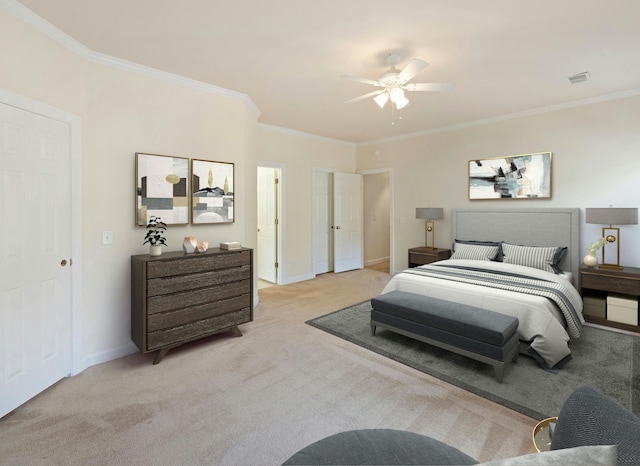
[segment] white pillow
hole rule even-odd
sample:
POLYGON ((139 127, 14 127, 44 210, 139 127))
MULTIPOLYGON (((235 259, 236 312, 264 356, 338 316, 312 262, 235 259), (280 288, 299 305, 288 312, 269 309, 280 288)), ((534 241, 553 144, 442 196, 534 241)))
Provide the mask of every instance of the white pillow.
POLYGON ((499 250, 499 246, 474 245, 461 243, 456 243, 454 252, 450 259, 454 260, 459 259, 486 261, 491 261, 495 259, 499 250))
POLYGON ((600 465, 613 466, 617 465, 617 445, 596 445, 594 446, 585 446, 555 450, 527 455, 484 463, 481 465, 490 466, 527 466, 550 465, 600 465))

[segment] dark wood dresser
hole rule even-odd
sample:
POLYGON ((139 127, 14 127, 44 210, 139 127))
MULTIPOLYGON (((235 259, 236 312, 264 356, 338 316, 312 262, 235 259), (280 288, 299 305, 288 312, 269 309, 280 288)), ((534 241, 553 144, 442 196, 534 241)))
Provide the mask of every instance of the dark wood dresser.
POLYGON ((131 257, 131 339, 143 353, 158 351, 154 363, 158 364, 170 349, 187 342, 221 332, 229 331, 238 336, 242 336, 237 326, 253 320, 253 250, 248 248, 227 251, 214 248, 204 253, 167 252, 160 256, 138 255, 131 257))

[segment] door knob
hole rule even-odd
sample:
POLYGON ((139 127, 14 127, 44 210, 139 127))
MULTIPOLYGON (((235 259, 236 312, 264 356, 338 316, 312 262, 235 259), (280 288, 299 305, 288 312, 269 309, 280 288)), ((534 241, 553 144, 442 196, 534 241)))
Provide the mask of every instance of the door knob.
POLYGON ((64 258, 60 263, 61 266, 64 267, 67 265, 67 262, 64 258))
POLYGON ((340 227, 341 226, 336 226, 336 230, 337 228, 339 231, 340 227))

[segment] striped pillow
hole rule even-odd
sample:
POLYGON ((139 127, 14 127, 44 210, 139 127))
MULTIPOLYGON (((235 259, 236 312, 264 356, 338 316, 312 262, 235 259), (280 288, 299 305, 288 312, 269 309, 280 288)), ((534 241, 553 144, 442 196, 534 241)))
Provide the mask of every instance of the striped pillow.
POLYGON ((493 261, 499 252, 499 246, 474 245, 461 243, 456 243, 454 252, 450 259, 454 260, 459 259, 487 261, 493 261))
POLYGON ((530 267, 557 274, 562 272, 558 265, 568 248, 564 247, 549 247, 521 246, 504 243, 502 244, 503 256, 503 262, 518 265, 530 267))
POLYGON ((501 242, 489 241, 469 240, 465 240, 455 239, 452 245, 452 250, 454 253, 458 244, 469 244, 485 246, 498 246, 498 253, 493 260, 498 261, 502 261, 502 257, 501 242))

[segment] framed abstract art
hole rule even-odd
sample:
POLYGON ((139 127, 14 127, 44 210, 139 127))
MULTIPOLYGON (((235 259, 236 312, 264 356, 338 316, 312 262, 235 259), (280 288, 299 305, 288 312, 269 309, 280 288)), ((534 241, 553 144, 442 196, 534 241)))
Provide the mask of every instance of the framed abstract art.
POLYGON ((469 178, 468 191, 470 200, 491 199, 551 199, 552 173, 551 168, 552 156, 551 152, 534 153, 483 159, 469 160, 469 178))
POLYGON ((191 197, 192 201, 191 218, 191 224, 234 223, 234 163, 192 159, 192 190, 191 197))
POLYGON ((146 226, 151 216, 160 217, 165 224, 170 225, 189 224, 189 167, 188 158, 142 153, 136 153, 136 224, 140 226, 146 226))

